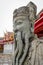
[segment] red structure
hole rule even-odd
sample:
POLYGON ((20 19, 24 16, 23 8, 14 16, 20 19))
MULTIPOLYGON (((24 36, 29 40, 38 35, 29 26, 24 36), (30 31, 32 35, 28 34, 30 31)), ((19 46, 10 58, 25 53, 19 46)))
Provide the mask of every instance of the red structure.
POLYGON ((0 37, 0 53, 2 53, 4 49, 4 45, 9 44, 13 44, 14 42, 14 33, 12 32, 8 32, 4 34, 4 37, 0 37))
POLYGON ((38 37, 42 37, 43 35, 43 10, 37 15, 39 15, 39 19, 35 21, 34 28, 34 33, 38 35, 38 37))
POLYGON ((2 45, 3 43, 3 45, 8 42, 9 42, 13 43, 14 39, 14 33, 12 32, 8 32, 4 34, 4 37, 0 37, 0 44, 2 45))

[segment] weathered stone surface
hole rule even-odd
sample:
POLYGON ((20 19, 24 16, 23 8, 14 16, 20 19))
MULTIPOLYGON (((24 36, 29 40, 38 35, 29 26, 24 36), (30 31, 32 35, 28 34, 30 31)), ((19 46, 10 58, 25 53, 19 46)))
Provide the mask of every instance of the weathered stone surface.
POLYGON ((15 26, 14 31, 16 35, 17 46, 15 50, 15 52, 14 59, 17 61, 13 64, 18 65, 22 65, 24 61, 27 54, 27 53, 29 46, 29 40, 28 40, 30 36, 30 23, 28 17, 28 15, 29 11, 28 13, 29 9, 28 7, 22 7, 17 10, 18 13, 16 17, 15 16, 13 20, 14 24, 14 28, 15 26))
POLYGON ((31 65, 36 65, 36 64, 39 65, 40 64, 40 65, 43 65, 43 42, 40 42, 40 39, 39 40, 36 40, 36 41, 34 40, 34 42, 32 42, 33 43, 32 46, 34 46, 33 48, 32 57, 31 57, 31 65), (36 45, 34 46, 34 44, 36 45), (35 46, 37 47, 35 48, 35 46), (34 51, 36 52, 34 53, 34 51), (33 59, 32 57, 34 57, 33 59), (35 48, 35 49, 34 49, 35 48), (34 55, 35 54, 35 55, 34 55), (33 61, 34 60, 34 61, 33 61))
POLYGON ((32 28, 34 28, 34 24, 35 20, 37 17, 36 18, 37 12, 37 7, 33 2, 29 2, 27 5, 28 8, 29 6, 29 17, 31 24, 32 28))
POLYGON ((13 12, 13 19, 19 16, 26 16, 24 15, 29 16, 28 12, 29 14, 29 8, 25 6, 24 6, 22 7, 21 7, 17 9, 13 12))
MULTIPOLYGON (((24 6, 17 9, 13 12, 13 28, 15 35, 15 43, 14 56, 14 65, 31 65, 31 59, 30 61, 31 57, 32 52, 30 51, 32 51, 31 47, 32 48, 31 44, 32 45, 31 43, 34 37, 33 30, 34 20, 35 22, 36 17, 36 13, 35 9, 36 9, 34 4, 30 3, 29 4, 28 6, 24 6), (30 40, 31 40, 31 41, 30 42, 30 40)), ((35 47, 36 47, 36 46, 35 45, 35 47)), ((34 52, 35 54, 35 51, 34 52)))

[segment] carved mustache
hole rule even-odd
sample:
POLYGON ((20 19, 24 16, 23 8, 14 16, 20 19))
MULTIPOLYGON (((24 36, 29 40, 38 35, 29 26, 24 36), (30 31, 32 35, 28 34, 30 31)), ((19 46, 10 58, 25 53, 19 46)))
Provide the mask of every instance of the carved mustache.
MULTIPOLYGON (((24 46, 25 44, 25 33, 23 37, 23 32, 21 32, 21 39, 24 46)), ((16 45, 17 43, 17 35, 16 33, 15 39, 16 45)))

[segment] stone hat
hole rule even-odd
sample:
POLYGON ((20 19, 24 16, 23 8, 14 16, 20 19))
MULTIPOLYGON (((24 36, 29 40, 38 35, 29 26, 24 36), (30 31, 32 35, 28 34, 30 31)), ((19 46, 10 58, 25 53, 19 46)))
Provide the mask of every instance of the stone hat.
POLYGON ((27 5, 27 7, 32 7, 37 9, 37 7, 34 3, 30 1, 27 5))
POLYGON ((34 3, 30 1, 27 5, 27 7, 31 7, 34 8, 34 9, 37 13, 37 7, 34 3))
POLYGON ((19 8, 15 10, 14 9, 13 15, 13 19, 19 16, 26 16, 27 15, 28 17, 29 13, 29 7, 24 6, 19 8))

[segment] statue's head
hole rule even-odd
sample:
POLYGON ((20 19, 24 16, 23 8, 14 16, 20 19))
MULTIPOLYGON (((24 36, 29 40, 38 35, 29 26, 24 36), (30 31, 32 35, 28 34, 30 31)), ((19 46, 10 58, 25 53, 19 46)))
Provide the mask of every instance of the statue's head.
POLYGON ((37 7, 33 2, 28 2, 30 3, 26 6, 29 7, 29 19, 31 20, 35 20, 36 17, 37 7))
POLYGON ((21 32, 28 32, 30 29, 30 23, 28 18, 29 14, 29 8, 24 6, 25 7, 21 7, 15 10, 13 14, 13 22, 14 32, 20 31, 21 32))

